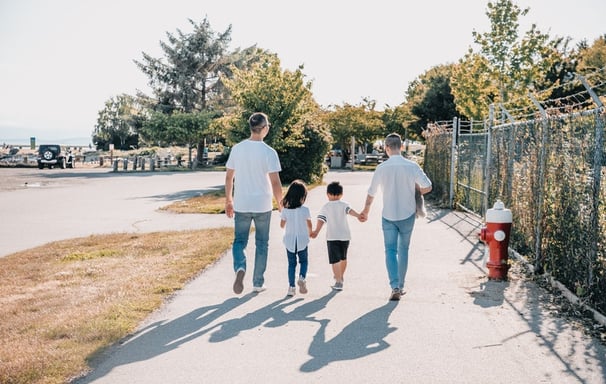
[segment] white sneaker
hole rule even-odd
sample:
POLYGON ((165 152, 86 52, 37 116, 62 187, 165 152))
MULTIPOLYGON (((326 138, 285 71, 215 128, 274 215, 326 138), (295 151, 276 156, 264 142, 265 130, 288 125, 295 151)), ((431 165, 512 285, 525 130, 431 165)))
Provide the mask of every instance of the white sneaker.
POLYGON ((306 281, 303 277, 299 277, 297 284, 298 284, 299 288, 299 292, 302 294, 306 294, 308 291, 306 285, 306 281))
POLYGON ((259 287, 255 286, 254 288, 253 286, 253 292, 258 293, 265 291, 267 289, 263 286, 259 287))
POLYGON ((333 286, 332 284, 332 288, 335 290, 336 290, 340 291, 343 290, 343 283, 341 282, 335 282, 333 286))
POLYGON ((289 287, 287 292, 287 296, 294 296, 296 292, 296 291, 295 287, 289 287))

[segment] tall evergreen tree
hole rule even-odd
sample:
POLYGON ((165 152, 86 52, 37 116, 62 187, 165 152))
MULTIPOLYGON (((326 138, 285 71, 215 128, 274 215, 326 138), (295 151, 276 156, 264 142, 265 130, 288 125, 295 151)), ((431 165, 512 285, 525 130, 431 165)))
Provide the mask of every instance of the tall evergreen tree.
POLYGON ((185 33, 178 29, 177 34, 167 33, 167 42, 161 41, 160 45, 164 54, 164 58, 156 58, 144 52, 142 61, 135 60, 136 65, 149 77, 149 84, 154 94, 155 105, 154 109, 167 114, 175 110, 186 113, 203 111, 212 108, 212 99, 217 96, 219 87, 219 75, 224 67, 227 48, 231 40, 231 25, 223 33, 217 33, 212 30, 206 17, 201 23, 197 23, 190 19, 189 23, 194 27, 192 33, 185 33))

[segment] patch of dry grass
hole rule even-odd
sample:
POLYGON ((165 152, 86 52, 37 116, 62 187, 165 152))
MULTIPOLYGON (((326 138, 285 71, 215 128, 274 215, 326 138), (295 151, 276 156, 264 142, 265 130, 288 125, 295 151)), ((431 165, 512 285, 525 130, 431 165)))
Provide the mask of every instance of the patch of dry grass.
POLYGON ((13 254, 0 259, 0 337, 2 344, 0 351, 0 383, 64 383, 71 377, 87 370, 87 359, 107 346, 129 334, 151 312, 159 307, 164 300, 216 260, 231 246, 233 228, 220 228, 203 230, 141 234, 119 234, 99 235, 51 243, 44 246, 13 254))
POLYGON ((225 212, 225 192, 223 188, 222 190, 213 191, 182 201, 177 201, 161 208, 161 210, 165 210, 177 213, 195 213, 216 214, 225 212))
MULTIPOLYGON (((197 213, 212 214, 225 213, 225 189, 220 189, 220 190, 208 192, 200 196, 193 197, 183 201, 178 201, 163 207, 159 209, 170 211, 176 213, 197 213)), ((274 210, 277 209, 277 204, 272 198, 272 205, 274 210)), ((282 191, 283 195, 287 192, 288 186, 283 186, 282 191)), ((308 186, 309 190, 317 185, 308 186)))

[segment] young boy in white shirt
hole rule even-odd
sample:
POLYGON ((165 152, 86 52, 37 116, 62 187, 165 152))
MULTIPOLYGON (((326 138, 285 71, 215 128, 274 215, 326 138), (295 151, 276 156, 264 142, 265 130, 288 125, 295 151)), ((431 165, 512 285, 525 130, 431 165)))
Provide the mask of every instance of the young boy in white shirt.
POLYGON ((343 195, 343 186, 337 181, 333 181, 327 187, 327 196, 329 201, 322 207, 317 217, 317 222, 316 229, 312 232, 311 237, 315 239, 325 223, 327 227, 326 236, 329 261, 332 267, 335 281, 331 288, 337 290, 343 290, 344 275, 347 265, 347 253, 349 244, 351 237, 347 216, 350 215, 360 219, 360 214, 351 208, 349 204, 341 199, 343 195))

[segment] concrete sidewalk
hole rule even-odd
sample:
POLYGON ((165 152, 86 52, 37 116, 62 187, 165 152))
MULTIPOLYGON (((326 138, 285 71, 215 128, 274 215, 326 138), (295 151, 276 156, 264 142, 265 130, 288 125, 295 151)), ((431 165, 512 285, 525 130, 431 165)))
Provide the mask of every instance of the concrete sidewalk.
MULTIPOLYGON (((243 295, 233 295, 232 288, 234 275, 229 253, 179 293, 161 309, 148 318, 137 333, 109 351, 96 362, 94 371, 77 383, 249 383, 606 383, 606 348, 552 313, 543 303, 545 294, 533 284, 511 273, 509 282, 488 282, 483 264, 483 245, 474 237, 480 225, 461 213, 430 209, 428 218, 417 220, 413 234, 405 295, 400 302, 387 301, 390 293, 384 262, 380 218, 381 202, 379 198, 373 205, 368 222, 362 224, 351 218, 352 239, 344 290, 339 292, 331 290, 332 274, 327 258, 324 232, 310 244, 309 293, 287 298, 287 264, 277 212, 273 216, 269 263, 266 274, 266 292, 251 294, 251 258, 243 295)), ((329 172, 324 181, 340 180, 344 187, 346 200, 357 210, 361 210, 372 173, 364 172, 329 172)), ((324 186, 312 190, 307 201, 314 217, 326 200, 324 186)))

